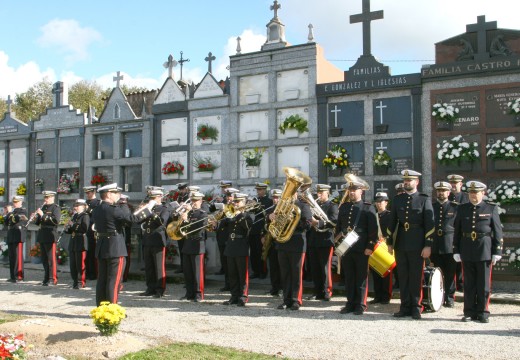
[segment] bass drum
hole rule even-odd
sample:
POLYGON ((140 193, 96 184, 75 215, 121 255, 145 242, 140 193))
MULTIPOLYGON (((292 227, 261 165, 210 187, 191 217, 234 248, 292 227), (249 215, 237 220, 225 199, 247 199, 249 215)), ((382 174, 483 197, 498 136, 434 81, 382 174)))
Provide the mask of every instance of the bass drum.
POLYGON ((434 267, 427 267, 424 269, 423 282, 423 296, 422 305, 428 309, 435 312, 440 310, 443 304, 444 300, 444 289, 443 274, 440 268, 434 267))

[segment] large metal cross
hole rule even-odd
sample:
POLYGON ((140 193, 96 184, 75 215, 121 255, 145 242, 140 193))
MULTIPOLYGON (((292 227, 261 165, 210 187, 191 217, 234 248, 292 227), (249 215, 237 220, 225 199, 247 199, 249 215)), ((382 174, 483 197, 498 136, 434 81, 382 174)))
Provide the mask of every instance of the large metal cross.
POLYGON ((334 113, 334 127, 336 128, 339 126, 337 125, 338 119, 338 112, 341 112, 341 109, 338 109, 337 105, 336 104, 334 110, 329 111, 332 113, 334 113))
POLYGON ((52 90, 52 92, 54 95, 55 102, 54 103, 55 106, 61 106, 65 104, 61 104, 60 99, 60 93, 61 95, 64 91, 64 86, 62 82, 57 82, 53 85, 52 90))
POLYGON ((12 109, 12 105, 13 101, 12 102, 11 97, 9 94, 8 97, 6 101, 7 107, 7 112, 10 113, 11 113, 12 109))
POLYGON ((276 0, 272 3, 274 4, 270 6, 270 10, 274 10, 274 15, 273 19, 277 19, 277 10, 281 8, 281 5, 277 3, 279 2, 276 0))
POLYGON ((183 59, 183 51, 181 51, 180 54, 180 60, 178 62, 180 65, 180 78, 182 81, 183 77, 183 64, 190 61, 190 59, 183 59))
POLYGON ((206 62, 208 62, 208 72, 211 73, 212 73, 212 60, 213 62, 216 58, 217 57, 213 56, 212 52, 209 52, 207 57, 205 59, 206 62))
POLYGON ((174 68, 177 64, 177 61, 172 58, 174 57, 170 54, 168 57, 168 61, 163 64, 164 68, 168 68, 168 76, 171 78, 173 78, 173 66, 174 68))
POLYGON ((117 71, 117 76, 113 77, 113 81, 116 81, 116 87, 120 87, 120 81, 124 79, 124 76, 120 74, 120 71, 117 71))
POLYGON ((383 109, 388 107, 386 106, 388 105, 383 105, 382 101, 380 101, 378 106, 375 106, 377 107, 375 108, 380 110, 380 124, 383 124, 383 109))
POLYGON ((366 56, 371 55, 371 21, 381 19, 383 19, 383 10, 376 11, 372 12, 370 10, 370 0, 363 0, 362 7, 362 13, 353 15, 350 16, 350 24, 362 22, 363 26, 363 55, 366 56))
POLYGON ((497 29, 497 21, 487 22, 485 20, 485 15, 481 15, 477 17, 477 24, 470 24, 466 26, 466 32, 477 32, 477 53, 475 56, 475 60, 485 60, 489 58, 489 54, 486 50, 487 36, 487 30, 492 30, 497 29))

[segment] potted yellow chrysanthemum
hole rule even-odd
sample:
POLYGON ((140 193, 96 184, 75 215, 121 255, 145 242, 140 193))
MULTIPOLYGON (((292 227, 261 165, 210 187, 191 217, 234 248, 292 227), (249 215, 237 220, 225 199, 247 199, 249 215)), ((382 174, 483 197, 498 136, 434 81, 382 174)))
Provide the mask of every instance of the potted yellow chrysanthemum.
POLYGON ((107 301, 104 301, 97 307, 91 310, 90 315, 96 327, 100 332, 102 336, 110 336, 115 334, 118 330, 120 324, 123 319, 126 318, 126 312, 124 308, 117 304, 114 304, 107 301))

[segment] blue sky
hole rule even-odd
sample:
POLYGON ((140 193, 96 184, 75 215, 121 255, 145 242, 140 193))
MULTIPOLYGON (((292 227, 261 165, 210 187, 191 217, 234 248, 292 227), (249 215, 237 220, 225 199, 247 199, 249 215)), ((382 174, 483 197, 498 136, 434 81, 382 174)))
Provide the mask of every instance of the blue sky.
MULTIPOLYGON (((237 35, 242 38, 242 52, 258 51, 265 40, 265 26, 274 14, 269 10, 272 0, 179 0, 124 1, 108 0, 72 1, 56 0, 46 1, 36 0, 14 1, 0 0, 0 10, 4 35, 0 41, 0 98, 22 92, 45 76, 52 81, 62 80, 70 84, 82 79, 96 80, 104 87, 113 87, 112 77, 119 70, 125 75, 125 84, 159 88, 168 74, 162 66, 170 53, 178 61, 181 50, 190 61, 184 64, 183 77, 198 83, 207 70, 206 55, 211 51, 217 58, 213 65, 213 73, 218 80, 228 75, 229 56, 235 54, 237 35)), ((519 29, 520 0, 397 0, 393 1, 371 0, 371 11, 384 10, 384 19, 372 22, 372 53, 391 67, 393 74, 419 72, 422 64, 429 63, 434 59, 434 43, 465 32, 465 24, 475 23, 478 15, 486 15, 486 21, 497 21, 499 28, 519 29)), ((362 0, 280 0, 279 18, 286 26, 286 40, 293 45, 307 42, 308 23, 313 23, 315 40, 323 47, 327 58, 340 69, 347 70, 354 62, 362 52, 361 24, 349 24, 349 16, 361 12, 362 0)), ((175 68, 175 78, 179 80, 179 68, 175 68)))

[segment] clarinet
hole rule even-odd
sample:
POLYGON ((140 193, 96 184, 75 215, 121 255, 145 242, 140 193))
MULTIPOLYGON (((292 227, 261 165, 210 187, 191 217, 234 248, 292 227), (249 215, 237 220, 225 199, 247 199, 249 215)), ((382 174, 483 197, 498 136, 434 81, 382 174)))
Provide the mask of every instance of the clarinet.
POLYGON ((37 214, 37 210, 41 210, 42 208, 45 204, 46 203, 42 204, 42 206, 37 209, 30 217, 27 222, 24 226, 26 228, 28 228, 29 224, 36 218, 37 214))

